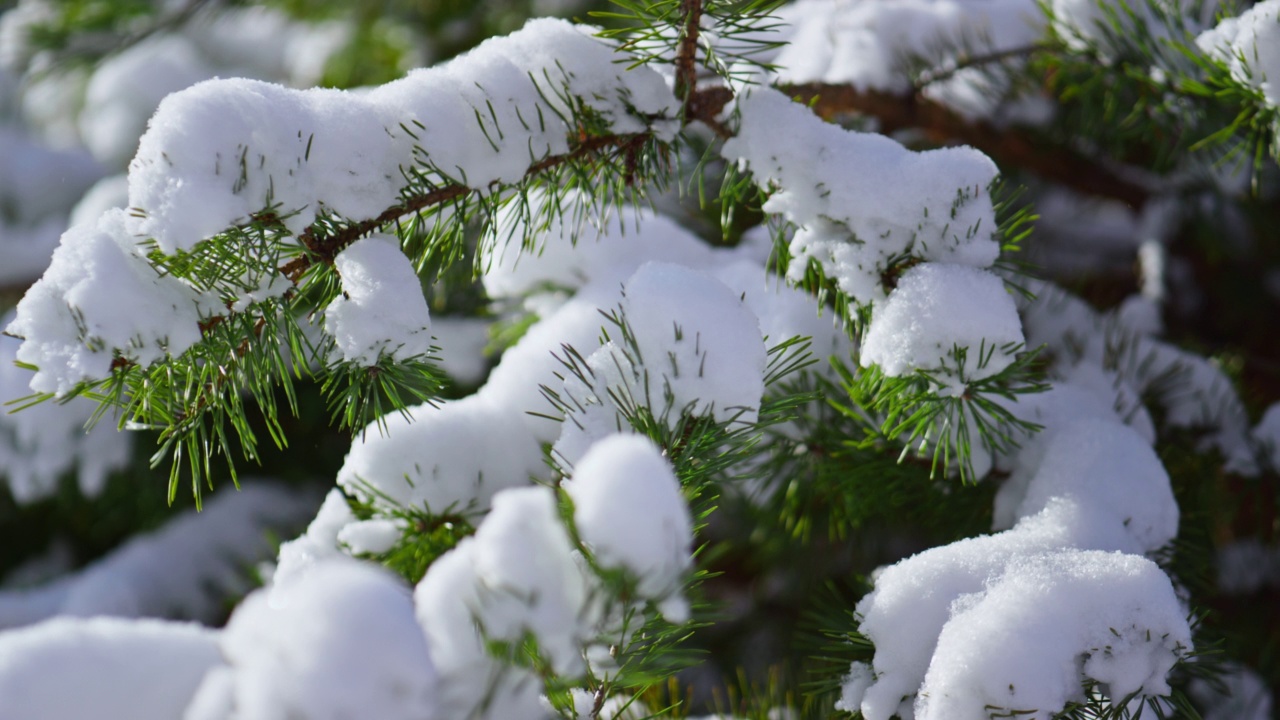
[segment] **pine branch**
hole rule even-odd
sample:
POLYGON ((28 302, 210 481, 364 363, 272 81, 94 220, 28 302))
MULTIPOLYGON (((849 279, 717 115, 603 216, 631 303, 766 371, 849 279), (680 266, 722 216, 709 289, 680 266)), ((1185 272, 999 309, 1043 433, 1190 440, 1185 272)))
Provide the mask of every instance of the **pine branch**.
MULTIPOLYGON (((318 262, 331 265, 335 257, 349 245, 378 228, 425 209, 459 199, 478 190, 458 183, 450 183, 425 193, 411 195, 402 202, 385 210, 376 217, 355 223, 332 235, 322 236, 316 223, 311 226, 298 237, 308 252, 295 258, 280 268, 280 272, 296 285, 307 271, 318 262)), ((652 136, 649 132, 634 134, 610 135, 586 138, 572 152, 548 157, 530 166, 524 177, 530 179, 552 169, 571 162, 585 159, 606 150, 620 150, 630 159, 652 136)))

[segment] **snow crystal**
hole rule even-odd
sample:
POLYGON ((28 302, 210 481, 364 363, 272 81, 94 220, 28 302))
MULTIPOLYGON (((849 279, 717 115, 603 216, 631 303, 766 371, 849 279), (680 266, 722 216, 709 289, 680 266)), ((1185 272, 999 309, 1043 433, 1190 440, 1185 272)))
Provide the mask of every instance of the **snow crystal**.
POLYGON ((26 340, 16 354, 18 360, 38 366, 29 386, 35 391, 65 394, 81 382, 98 380, 108 376, 115 353, 143 365, 180 353, 200 339, 199 320, 215 306, 175 278, 161 275, 137 253, 136 240, 125 228, 125 212, 118 210, 104 214, 96 226, 78 226, 66 232, 47 272, 18 303, 16 318, 5 330, 26 340))
POLYGON ((377 566, 343 558, 321 562, 314 570, 282 591, 260 591, 248 597, 235 611, 219 641, 227 667, 209 674, 192 705, 201 712, 188 712, 187 720, 304 717, 318 720, 363 717, 412 720, 435 716, 436 676, 425 639, 417 624, 410 592, 399 579, 377 566))
POLYGON ((1280 104, 1280 0, 1266 0, 1255 5, 1237 17, 1225 18, 1215 27, 1199 35, 1196 39, 1197 44, 1206 54, 1227 64, 1233 76, 1240 82, 1259 89, 1272 107, 1280 104))
POLYGON ((724 143, 723 156, 749 168, 761 186, 776 188, 763 207, 769 213, 781 213, 800 227, 791 241, 792 260, 787 270, 788 279, 799 282, 813 261, 847 293, 861 303, 883 297, 882 274, 906 253, 926 260, 984 267, 993 263, 999 252, 993 207, 987 189, 998 173, 995 164, 982 153, 963 146, 916 153, 881 135, 852 132, 826 122, 777 91, 759 87, 738 101, 743 120, 736 137, 724 143))
MULTIPOLYGON (((637 592, 640 597, 658 600, 679 591, 685 574, 691 566, 692 521, 677 478, 657 447, 647 438, 631 435, 615 435, 596 442, 575 467, 572 479, 563 484, 574 504, 574 521, 580 537, 602 567, 624 569, 638 580, 637 592)), ((683 614, 668 618, 675 622, 683 622, 687 617, 687 606, 683 614)))
POLYGON ((219 662, 215 632, 193 624, 140 620, 58 618, 27 628, 0 633, 0 720, 78 720, 92 717, 140 720, 173 720, 180 717, 206 671, 219 662))
POLYGON ((164 251, 186 249, 273 204, 291 232, 299 232, 324 211, 352 218, 371 218, 396 203, 405 181, 400 169, 415 157, 441 174, 483 192, 494 182, 519 181, 531 163, 569 150, 568 140, 576 130, 559 119, 569 114, 559 98, 565 87, 618 134, 652 130, 666 137, 675 129, 671 121, 649 121, 647 117, 676 117, 676 101, 657 72, 644 68, 626 70, 614 63, 614 48, 565 21, 547 19, 530 21, 521 31, 485 43, 445 65, 410 73, 407 77, 360 94, 325 89, 295 90, 251 80, 210 80, 169 96, 160 105, 130 167, 130 205, 145 212, 134 224, 137 233, 153 238, 164 251))
POLYGON ((357 241, 335 256, 334 265, 342 281, 342 295, 334 299, 324 311, 325 332, 335 339, 337 351, 343 361, 371 367, 382 359, 405 360, 427 355, 432 348, 429 312, 419 279, 408 257, 401 252, 398 239, 388 235, 375 234, 357 241))
POLYGON ((901 376, 920 370, 947 376, 939 379, 946 384, 962 385, 997 374, 1012 363, 1024 340, 1014 301, 999 277, 987 271, 961 265, 922 263, 905 272, 886 301, 875 306, 862 348, 861 362, 862 366, 877 365, 889 376, 901 376))
POLYGON ((545 471, 541 447, 515 414, 475 395, 459 400, 419 406, 385 416, 356 438, 336 481, 352 495, 378 505, 418 509, 438 514, 485 512, 493 495, 502 489, 525 485, 545 471))

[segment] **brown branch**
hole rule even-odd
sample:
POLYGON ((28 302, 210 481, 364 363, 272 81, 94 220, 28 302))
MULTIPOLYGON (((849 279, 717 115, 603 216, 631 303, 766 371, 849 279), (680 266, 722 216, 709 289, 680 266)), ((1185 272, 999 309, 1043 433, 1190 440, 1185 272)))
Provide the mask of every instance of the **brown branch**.
MULTIPOLYGON (((410 196, 401 203, 388 208, 376 217, 353 224, 332 235, 318 235, 318 224, 313 224, 297 237, 308 252, 295 258, 279 268, 280 272, 296 285, 307 271, 318 261, 324 264, 332 264, 335 257, 344 249, 368 233, 413 213, 463 197, 476 190, 467 186, 453 183, 426 192, 410 196)), ((581 159, 611 148, 618 148, 631 154, 652 137, 647 133, 635 134, 588 137, 569 153, 550 156, 530 166, 523 177, 529 178, 568 162, 581 159)))
POLYGON ((859 90, 851 86, 810 83, 779 86, 780 90, 803 101, 808 101, 819 116, 828 119, 844 114, 857 113, 876 117, 885 133, 910 128, 921 130, 929 140, 940 144, 963 143, 982 151, 1002 166, 1023 168, 1039 176, 1085 194, 1116 199, 1136 210, 1142 207, 1151 193, 1148 188, 1122 177, 1098 161, 1068 148, 1047 148, 1017 130, 997 128, 985 122, 967 120, 941 104, 913 95, 908 96, 872 90, 859 90))
POLYGON ((690 105, 695 94, 697 74, 696 63, 697 48, 703 11, 702 0, 681 0, 680 11, 684 18, 682 31, 674 62, 676 72, 675 85, 676 96, 685 102, 685 123, 692 117, 690 105))

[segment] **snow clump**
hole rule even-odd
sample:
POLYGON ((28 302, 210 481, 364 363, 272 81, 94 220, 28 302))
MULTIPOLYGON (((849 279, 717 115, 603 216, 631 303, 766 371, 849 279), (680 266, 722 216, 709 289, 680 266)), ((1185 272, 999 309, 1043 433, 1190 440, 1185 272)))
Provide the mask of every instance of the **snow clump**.
POLYGON ((684 575, 692 565, 691 548, 693 541, 692 520, 677 478, 657 447, 647 438, 629 435, 615 435, 595 443, 576 466, 572 478, 563 484, 574 505, 574 522, 580 536, 602 567, 623 569, 637 581, 637 595, 652 600, 671 599, 663 605, 664 614, 673 622, 684 622, 688 616, 688 605, 678 594, 684 575))
POLYGON ((762 188, 775 190, 764 205, 765 212, 781 214, 799 227, 789 244, 792 258, 785 274, 790 281, 799 282, 814 262, 854 300, 866 304, 885 297, 882 276, 904 256, 987 268, 999 255, 994 211, 988 189, 999 172, 992 160, 968 146, 914 153, 893 140, 877 134, 851 132, 826 122, 776 90, 755 88, 737 103, 743 119, 736 137, 726 142, 721 154, 751 171, 762 188))
POLYGON ((324 311, 325 332, 334 339, 337 353, 343 361, 370 367, 385 359, 401 361, 428 355, 432 349, 429 312, 419 279, 408 258, 400 251, 398 238, 387 235, 376 234, 357 241, 336 256, 333 263, 342 280, 342 294, 333 300, 324 311))

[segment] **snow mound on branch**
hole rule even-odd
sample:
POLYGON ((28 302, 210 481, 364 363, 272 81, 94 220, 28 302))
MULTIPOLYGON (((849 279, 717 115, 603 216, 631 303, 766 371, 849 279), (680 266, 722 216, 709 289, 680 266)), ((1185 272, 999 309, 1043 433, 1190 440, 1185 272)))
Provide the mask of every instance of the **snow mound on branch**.
POLYGON ((361 717, 412 720, 435 716, 436 676, 425 640, 415 618, 411 594, 401 581, 378 566, 350 560, 329 560, 294 584, 275 592, 263 590, 251 595, 237 608, 218 642, 227 664, 208 672, 185 717, 189 720, 303 717, 319 720, 361 717))
POLYGON ((65 233, 45 275, 30 289, 17 306, 16 317, 5 330, 26 340, 17 352, 17 360, 39 367, 29 384, 34 391, 66 394, 79 383, 106 378, 117 352, 128 360, 145 365, 182 352, 200 340, 199 320, 222 307, 173 277, 161 275, 137 252, 138 239, 126 229, 127 215, 119 208, 102 216, 96 226, 78 226, 65 233))
POLYGON ((1151 552, 1171 542, 1177 533, 1179 513, 1167 472, 1145 439, 1132 429, 1113 421, 1091 419, 1078 421, 1046 431, 1049 437, 1024 451, 1013 474, 1000 489, 995 504, 995 528, 1013 527, 1017 519, 1040 513, 1056 498, 1064 498, 1106 514, 1133 539, 1133 552, 1151 552))
MULTIPOLYGON (((833 0, 810 0, 798 3, 790 16, 795 26, 792 39, 772 62, 780 67, 777 79, 784 83, 811 83, 849 84, 860 90, 877 90, 898 93, 910 91, 914 61, 926 60, 931 68, 946 69, 965 56, 982 56, 1015 50, 1037 41, 1044 32, 1044 16, 1033 0, 911 0, 844 2, 833 0)), ((936 85, 926 89, 937 94, 936 85)))
POLYGON ((684 575, 692 565, 691 548, 693 541, 692 520, 677 478, 657 447, 649 439, 637 436, 615 435, 595 443, 575 467, 573 477, 562 485, 574 502, 574 521, 580 537, 602 567, 623 569, 638 581, 637 592, 641 597, 654 600, 672 599, 663 608, 672 622, 684 622, 689 611, 682 597, 670 597, 680 589, 684 575))
POLYGON ((564 368, 555 353, 562 352, 564 347, 589 348, 599 347, 601 329, 605 321, 596 302, 584 299, 572 298, 548 316, 534 324, 516 344, 506 350, 477 395, 521 420, 539 443, 553 443, 560 434, 564 424, 553 418, 546 417, 553 409, 541 393, 540 387, 557 387, 562 381, 564 368))
MULTIPOLYGON (((596 300, 611 301, 624 281, 647 261, 669 262, 692 267, 710 267, 726 253, 715 250, 672 220, 644 207, 624 206, 615 210, 600 208, 607 214, 595 225, 575 216, 575 204, 586 202, 580 195, 572 192, 564 203, 565 214, 554 217, 545 231, 536 233, 539 242, 533 249, 523 247, 524 239, 533 235, 519 203, 508 203, 498 215, 491 230, 496 239, 483 280, 486 292, 493 299, 515 298, 537 292, 576 291, 584 298, 583 291, 596 300)), ((533 197, 530 203, 540 210, 545 203, 545 198, 533 197)))
POLYGON ((941 380, 958 386, 998 374, 1012 363, 1024 340, 1015 303, 999 277, 980 268, 936 263, 923 263, 906 271, 886 300, 876 304, 862 347, 861 364, 865 367, 877 364, 888 376, 902 376, 918 370, 950 376, 941 380))
POLYGON ((914 711, 918 720, 988 720, 994 709, 1037 709, 1034 718, 1050 718, 1070 701, 1085 701, 1081 682, 1087 677, 1104 684, 1110 697, 1123 698, 1132 693, 1161 696, 1170 692, 1165 676, 1178 658, 1190 650, 1191 640, 1184 613, 1165 573, 1156 565, 1143 557, 1114 553, 1075 551, 1030 557, 1012 564, 980 594, 958 598, 939 640, 914 711))
POLYGON ((1197 44, 1206 54, 1227 64, 1233 76, 1241 82, 1261 90, 1268 104, 1273 107, 1280 104, 1280 0, 1267 0, 1252 7, 1237 17, 1225 18, 1215 27, 1200 34, 1196 39, 1197 44))
POLYGON ((438 514, 447 512, 470 513, 486 511, 494 494, 503 489, 525 485, 545 470, 541 447, 516 414, 475 395, 460 400, 413 407, 402 413, 391 413, 370 426, 355 440, 336 481, 351 495, 379 505, 421 509, 438 514))
POLYGON ((929 261, 987 267, 999 254, 994 211, 987 188, 997 178, 997 166, 979 151, 964 146, 914 153, 886 136, 848 131, 826 122, 774 89, 756 88, 737 102, 743 118, 737 136, 724 144, 722 156, 751 170, 761 187, 776 189, 764 205, 765 212, 780 213, 799 227, 791 242, 792 259, 787 269, 787 279, 797 283, 814 262, 857 302, 866 303, 883 298, 882 275, 906 254, 929 261))
POLYGON ((578 129, 562 120, 575 115, 565 97, 588 108, 616 134, 653 131, 667 138, 675 131, 674 119, 677 103, 659 74, 647 68, 626 69, 615 63, 614 46, 563 20, 541 19, 506 37, 492 39, 452 61, 359 94, 327 89, 294 90, 266 83, 240 79, 208 81, 166 97, 155 114, 130 166, 130 205, 143 211, 130 227, 166 251, 185 250, 268 207, 296 234, 325 212, 356 219, 373 218, 398 202, 410 160, 438 180, 448 179, 484 193, 492 183, 517 181, 537 161, 568 152, 578 129))
POLYGON ((207 670, 219 662, 215 632, 196 625, 148 620, 58 618, 29 627, 0 634, 0 720, 78 720, 91 717, 142 720, 173 720, 180 717, 207 670))
POLYGON ((449 717, 509 718, 541 716, 541 680, 529 671, 507 665, 486 650, 484 640, 518 643, 527 633, 536 639, 539 652, 557 673, 578 673, 582 668, 582 645, 594 625, 588 608, 590 573, 575 550, 558 514, 555 493, 550 488, 537 487, 507 490, 494 497, 494 507, 472 538, 467 538, 434 562, 415 591, 418 618, 424 630, 441 678, 441 704, 449 717))
POLYGON ((487 652, 481 631, 477 624, 482 586, 476 573, 477 541, 473 538, 465 538, 452 550, 444 554, 432 564, 414 592, 417 617, 427 639, 432 659, 439 674, 439 705, 441 717, 473 717, 479 720, 505 720, 509 718, 536 718, 543 714, 541 695, 542 681, 531 671, 503 664, 487 652))
POLYGON ((324 311, 324 331, 335 339, 337 353, 344 362, 354 362, 366 367, 375 366, 380 359, 405 360, 428 355, 432 348, 429 312, 419 279, 409 260, 399 248, 399 240, 393 236, 376 234, 354 242, 335 257, 334 264, 342 280, 342 294, 331 302, 324 311))
POLYGON ((673 429, 683 416, 706 416, 717 422, 755 423, 764 391, 767 356, 758 320, 739 295, 706 273, 670 263, 646 263, 625 284, 619 310, 620 328, 605 328, 618 337, 605 343, 576 365, 583 377, 570 376, 563 382, 562 402, 575 410, 567 420, 554 449, 559 458, 572 466, 592 442, 627 427, 624 416, 646 406, 658 421, 673 429))

